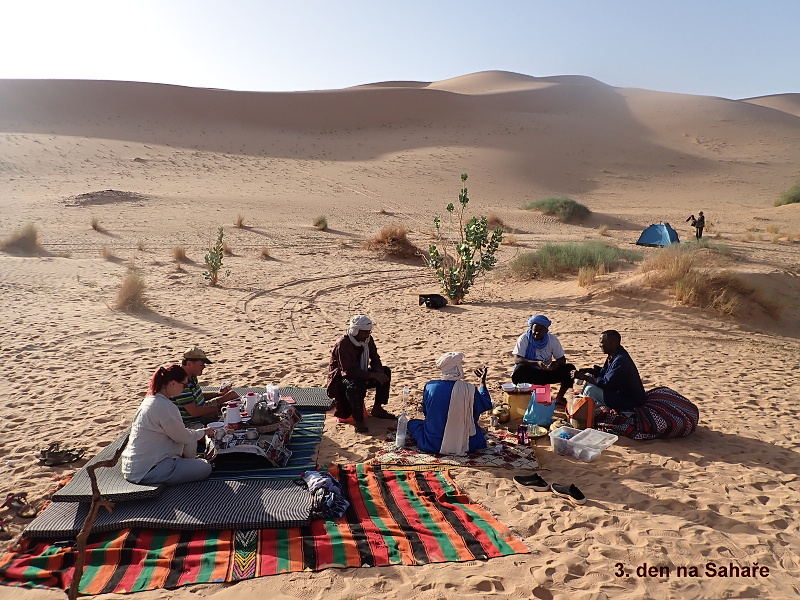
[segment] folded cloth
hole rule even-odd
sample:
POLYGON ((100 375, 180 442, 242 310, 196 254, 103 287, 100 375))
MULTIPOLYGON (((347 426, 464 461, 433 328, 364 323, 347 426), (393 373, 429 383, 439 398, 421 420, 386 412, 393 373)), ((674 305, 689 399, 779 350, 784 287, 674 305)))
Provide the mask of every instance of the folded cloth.
POLYGON ((684 437, 695 431, 699 421, 699 410, 697 406, 677 392, 667 387, 658 387, 646 392, 645 403, 631 412, 620 413, 598 404, 595 414, 595 428, 637 440, 684 437))

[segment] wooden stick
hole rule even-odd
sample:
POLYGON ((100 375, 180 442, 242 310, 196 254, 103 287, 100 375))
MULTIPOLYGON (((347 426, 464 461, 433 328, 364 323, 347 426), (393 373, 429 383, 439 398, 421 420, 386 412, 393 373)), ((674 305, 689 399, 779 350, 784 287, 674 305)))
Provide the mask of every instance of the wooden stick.
POLYGON ((102 498, 95 473, 95 469, 106 467, 115 467, 124 449, 127 445, 128 437, 119 447, 112 458, 92 464, 86 467, 91 483, 92 493, 91 502, 88 514, 82 527, 77 536, 77 553, 73 577, 68 592, 68 600, 78 600, 78 589, 85 565, 85 559, 87 542, 95 521, 98 511, 102 506, 110 513, 115 503, 102 498))

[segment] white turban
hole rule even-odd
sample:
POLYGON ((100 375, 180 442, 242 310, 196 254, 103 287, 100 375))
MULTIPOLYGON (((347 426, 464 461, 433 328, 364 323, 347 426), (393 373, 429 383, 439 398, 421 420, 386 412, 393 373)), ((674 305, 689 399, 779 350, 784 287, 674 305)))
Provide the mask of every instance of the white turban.
POLYGON ((439 357, 435 365, 442 371, 442 375, 441 379, 447 381, 454 381, 462 379, 464 376, 463 365, 464 354, 460 352, 448 352, 439 357))
POLYGON ((373 326, 372 320, 367 315, 355 315, 351 317, 347 331, 348 335, 353 336, 357 335, 362 330, 372 330, 373 326))

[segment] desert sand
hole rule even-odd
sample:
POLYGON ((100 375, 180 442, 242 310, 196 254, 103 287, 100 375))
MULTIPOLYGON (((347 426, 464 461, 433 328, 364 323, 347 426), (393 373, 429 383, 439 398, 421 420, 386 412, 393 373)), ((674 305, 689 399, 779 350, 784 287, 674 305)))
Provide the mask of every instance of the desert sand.
MULTIPOLYGON (((136 598, 248 597, 320 599, 497 597, 510 599, 795 598, 800 594, 800 440, 796 394, 800 326, 800 205, 773 207, 773 201, 800 175, 800 94, 736 100, 619 88, 578 76, 538 78, 503 72, 484 72, 438 82, 384 82, 340 90, 294 93, 245 93, 138 83, 0 80, 0 239, 29 222, 37 227, 44 252, 33 257, 0 253, 0 386, 4 393, 0 447, 0 494, 25 491, 37 505, 46 501, 55 476, 67 475, 85 462, 53 468, 38 465, 34 452, 55 438, 94 454, 127 428, 155 367, 177 360, 185 347, 198 343, 214 359, 204 383, 323 385, 330 346, 355 312, 369 314, 376 323, 374 336, 385 363, 393 368, 393 394, 388 409, 416 414, 423 384, 438 375, 433 360, 445 350, 463 350, 468 368, 488 364, 491 385, 509 380, 513 344, 531 314, 546 313, 572 362, 583 367, 602 362, 598 332, 617 328, 648 386, 669 385, 700 406, 701 424, 690 438, 641 442, 621 439, 592 464, 557 455, 541 440, 542 475, 550 482, 576 483, 589 499, 584 507, 516 485, 509 470, 457 469, 454 478, 468 495, 487 507, 529 545, 532 553, 481 562, 288 574, 242 582, 143 592, 136 598), (685 242, 694 234, 684 219, 701 209, 710 223, 705 236, 732 249, 732 268, 785 306, 777 319, 753 308, 737 318, 679 305, 665 292, 641 290, 636 264, 602 276, 589 288, 580 287, 574 277, 516 282, 507 268, 512 257, 550 242, 602 239, 629 249, 649 223, 670 221, 685 242), (434 278, 418 261, 386 259, 359 246, 386 225, 406 226, 414 243, 426 249, 435 217, 457 198, 462 172, 469 173, 470 214, 494 214, 515 230, 517 244, 501 246, 498 268, 476 286, 464 304, 435 311, 418 306, 416 294, 439 291, 434 278), (534 199, 566 194, 594 211, 585 223, 567 224, 521 207, 534 199), (146 282, 149 311, 132 315, 112 309, 123 276, 133 268, 146 282), (233 253, 223 264, 231 273, 213 288, 203 279, 203 256, 221 225, 233 253), (769 567, 769 577, 677 577, 674 568, 707 564, 769 567), (671 577, 637 577, 634 569, 643 564, 671 566, 671 577), (183 245, 190 262, 177 266, 172 248, 183 245), (325 232, 311 226, 317 215, 328 217, 325 232), (404 406, 401 387, 410 386, 413 398, 404 406), (633 575, 618 578, 618 562, 633 575)), ((371 419, 365 436, 328 416, 319 462, 361 462, 374 456, 390 423, 371 419)), ((0 588, 0 598, 65 598, 62 592, 0 588)), ((19 534, 26 522, 14 518, 10 529, 19 534)))

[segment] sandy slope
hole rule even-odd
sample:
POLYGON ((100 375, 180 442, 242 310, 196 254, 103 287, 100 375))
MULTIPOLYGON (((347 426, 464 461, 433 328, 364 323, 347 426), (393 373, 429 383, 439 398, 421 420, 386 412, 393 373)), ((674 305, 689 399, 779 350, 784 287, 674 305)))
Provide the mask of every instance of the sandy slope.
MULTIPOLYGON (((287 94, 258 94, 109 82, 0 81, 0 238, 27 222, 37 224, 47 255, 33 258, 0 254, 0 306, 4 436, 0 440, 0 494, 21 490, 42 502, 56 475, 73 469, 39 467, 32 452, 54 437, 96 452, 128 425, 154 366, 174 360, 189 343, 198 343, 216 358, 208 381, 321 385, 329 348, 351 313, 364 312, 375 318, 378 347, 395 374, 394 411, 402 408, 398 390, 408 384, 418 395, 442 350, 463 349, 471 365, 488 364, 494 384, 506 380, 514 340, 534 311, 549 315, 571 361, 582 366, 599 362, 598 331, 619 328, 648 385, 668 384, 701 405, 702 428, 686 440, 619 443, 590 465, 542 451, 548 481, 576 482, 590 499, 583 508, 515 486, 509 471, 459 470, 455 479, 527 542, 533 554, 477 563, 295 574, 240 583, 140 594, 144 598, 265 594, 294 598, 695 598, 793 598, 800 592, 797 411, 789 388, 799 367, 798 245, 784 236, 800 232, 800 206, 772 207, 773 199, 795 180, 800 159, 800 126, 795 95, 738 101, 613 88, 583 77, 537 78, 490 71, 439 82, 385 82, 341 90, 287 94), (599 239, 596 227, 608 225, 611 241, 627 247, 648 223, 669 220, 687 240, 686 216, 700 209, 739 260, 730 264, 786 305, 780 321, 754 310, 738 321, 677 306, 663 294, 627 292, 637 277, 632 269, 604 276, 588 291, 569 280, 517 282, 508 279, 507 260, 548 241, 599 239), (386 261, 358 248, 361 241, 386 225, 406 225, 418 246, 427 246, 432 218, 457 196, 461 173, 468 171, 471 209, 497 215, 517 231, 519 246, 502 246, 499 269, 460 306, 431 312, 417 306, 416 293, 437 290, 429 274, 413 262, 386 261), (701 566, 708 562, 768 565, 767 579, 615 577, 616 565, 701 566), (566 225, 520 208, 526 201, 568 194, 596 213, 583 225, 566 225), (134 265, 146 279, 152 311, 136 317, 110 310, 121 278, 134 265), (219 288, 209 288, 202 277, 204 249, 221 224, 235 254, 224 261, 232 272, 219 288), (76 203, 74 195, 110 189, 142 195, 76 203), (177 269, 170 255, 181 244, 194 262, 177 269), (310 222, 323 213, 331 229, 317 232, 310 222), (98 218, 106 233, 91 229, 91 218, 98 218), (248 228, 231 226, 241 213, 248 228), (266 245, 273 259, 258 257, 266 245), (103 245, 115 255, 102 259, 103 245)), ((373 421, 367 437, 329 421, 320 455, 322 462, 364 460, 374 455, 386 425, 373 421)), ((58 597, 56 593, 0 589, 0 597, 58 597)))

